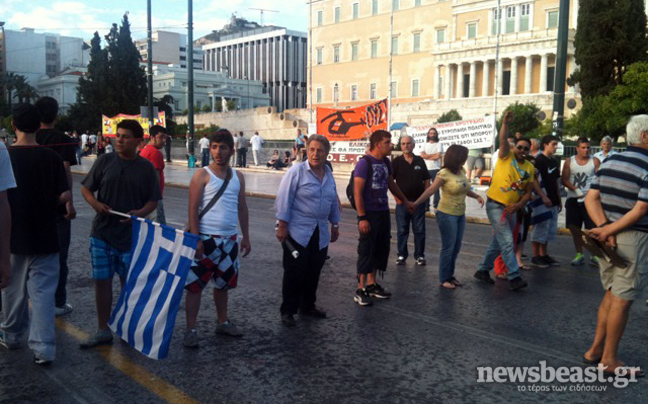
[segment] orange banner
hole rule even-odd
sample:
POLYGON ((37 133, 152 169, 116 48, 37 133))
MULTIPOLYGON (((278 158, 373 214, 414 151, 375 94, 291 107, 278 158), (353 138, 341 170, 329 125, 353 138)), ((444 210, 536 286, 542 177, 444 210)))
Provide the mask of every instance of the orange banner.
POLYGON ((325 136, 332 141, 346 141, 366 139, 375 131, 380 129, 384 130, 388 130, 387 126, 388 108, 387 99, 374 103, 350 109, 317 108, 317 133, 325 136))

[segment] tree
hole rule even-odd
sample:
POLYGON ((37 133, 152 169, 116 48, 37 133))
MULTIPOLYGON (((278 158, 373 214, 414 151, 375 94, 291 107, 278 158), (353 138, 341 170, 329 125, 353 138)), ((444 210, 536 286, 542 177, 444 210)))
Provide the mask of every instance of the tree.
POLYGON ((130 27, 128 16, 124 15, 120 28, 115 23, 105 38, 107 46, 102 49, 100 36, 96 31, 91 42, 90 61, 86 77, 82 77, 79 82, 77 103, 70 108, 70 118, 77 129, 96 131, 101 128, 101 115, 113 116, 119 113, 134 114, 139 114, 141 106, 146 104, 146 78, 144 70, 140 65, 140 55, 131 38, 130 27))
POLYGON ((18 99, 18 103, 29 102, 33 99, 38 99, 38 93, 36 88, 30 85, 25 77, 21 75, 16 75, 14 82, 15 95, 18 99))
POLYGON ((615 87, 623 82, 623 77, 628 66, 636 62, 647 60, 648 40, 646 36, 646 17, 644 0, 587 0, 579 3, 578 26, 574 42, 576 63, 580 66, 567 81, 570 86, 578 84, 585 103, 587 98, 609 94, 615 87))
POLYGON ((237 109, 237 101, 234 99, 232 99, 227 101, 227 107, 228 111, 232 111, 237 109))
POLYGON ((443 114, 438 118, 437 122, 440 123, 458 121, 462 120, 462 117, 456 109, 453 109, 443 114))
MULTIPOLYGON (((527 136, 540 126, 540 122, 536 116, 541 111, 534 103, 525 104, 521 104, 517 102, 514 104, 509 104, 501 115, 503 117, 507 111, 513 111, 513 120, 509 126, 510 133, 514 133, 519 132, 527 136)), ((501 117, 498 123, 498 127, 501 127, 501 117)))
POLYGON ((167 133, 170 135, 176 134, 175 133, 176 124, 174 120, 174 105, 175 101, 173 97, 167 94, 160 99, 154 99, 154 106, 158 107, 158 110, 165 113, 166 125, 167 133))

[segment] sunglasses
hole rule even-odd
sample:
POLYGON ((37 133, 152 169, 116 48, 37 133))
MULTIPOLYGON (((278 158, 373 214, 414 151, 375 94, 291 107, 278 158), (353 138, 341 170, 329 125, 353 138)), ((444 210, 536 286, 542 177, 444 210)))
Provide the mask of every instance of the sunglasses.
POLYGON ((531 149, 529 147, 521 146, 516 146, 516 147, 518 150, 527 152, 531 149))

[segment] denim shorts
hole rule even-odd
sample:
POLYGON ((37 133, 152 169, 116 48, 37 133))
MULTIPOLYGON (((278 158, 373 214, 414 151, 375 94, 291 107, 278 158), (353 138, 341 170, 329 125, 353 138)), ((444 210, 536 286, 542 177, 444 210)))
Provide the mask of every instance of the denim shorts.
POLYGON ((104 241, 96 238, 90 238, 90 251, 93 268, 93 279, 98 280, 105 280, 112 279, 116 273, 122 278, 126 278, 131 263, 132 255, 130 251, 124 252, 113 247, 104 241))

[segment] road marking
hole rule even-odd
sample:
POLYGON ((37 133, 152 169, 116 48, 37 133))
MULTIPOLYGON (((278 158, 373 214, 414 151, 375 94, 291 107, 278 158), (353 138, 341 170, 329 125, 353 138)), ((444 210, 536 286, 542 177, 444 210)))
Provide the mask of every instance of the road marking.
MULTIPOLYGON (((170 403, 193 404, 199 404, 200 402, 192 398, 184 392, 156 375, 150 372, 145 368, 131 361, 126 354, 120 353, 117 349, 110 345, 104 345, 93 349, 98 353, 112 366, 165 401, 170 403)), ((57 329, 58 328, 79 341, 87 339, 90 335, 79 328, 57 317, 56 322, 57 329)))

